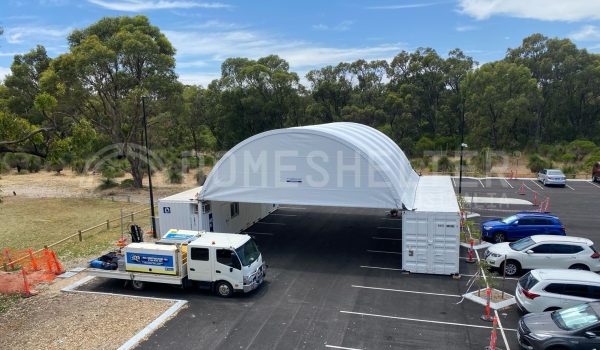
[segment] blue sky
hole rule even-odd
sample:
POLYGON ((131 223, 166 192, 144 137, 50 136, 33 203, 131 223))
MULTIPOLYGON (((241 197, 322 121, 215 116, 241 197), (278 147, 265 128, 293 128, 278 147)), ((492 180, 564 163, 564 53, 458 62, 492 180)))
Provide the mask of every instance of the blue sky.
POLYGON ((570 37, 580 46, 595 52, 600 50, 600 0, 378 0, 370 1, 348 0, 293 1, 277 0, 217 0, 213 2, 197 0, 3 0, 0 4, 0 25, 6 31, 0 39, 0 80, 7 74, 14 54, 23 53, 40 44, 44 45, 52 58, 68 50, 65 38, 72 29, 85 27, 104 16, 134 15, 141 14, 148 16, 153 24, 159 26, 177 49, 177 71, 183 83, 204 85, 220 75, 220 65, 227 57, 243 57, 256 58, 276 53, 290 62, 291 69, 303 76, 308 70, 331 64, 359 59, 391 59, 402 50, 413 50, 419 47, 432 47, 445 56, 449 50, 458 47, 481 63, 502 58, 507 48, 518 46, 523 38, 535 32, 540 32, 551 37, 570 37))

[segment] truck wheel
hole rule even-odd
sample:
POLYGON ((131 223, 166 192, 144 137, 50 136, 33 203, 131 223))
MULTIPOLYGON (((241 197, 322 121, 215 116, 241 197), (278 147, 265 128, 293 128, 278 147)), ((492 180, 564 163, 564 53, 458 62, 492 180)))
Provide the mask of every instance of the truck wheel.
POLYGON ((215 290, 217 294, 221 297, 227 298, 232 296, 234 291, 230 283, 229 283, 225 281, 219 281, 215 286, 215 290))
POLYGON ((505 234, 502 232, 498 232, 494 234, 493 238, 495 243, 501 243, 505 241, 506 239, 505 234))
POLYGON ((575 264, 571 266, 570 265, 569 269, 580 270, 590 271, 589 267, 583 264, 575 264))
POLYGON ((136 280, 132 280, 132 288, 137 291, 140 291, 144 289, 145 287, 145 283, 141 281, 136 280))
POLYGON ((503 271, 503 268, 507 276, 513 276, 517 275, 520 271, 521 268, 519 262, 518 262, 514 260, 508 260, 507 262, 503 262, 500 267, 500 271, 503 271))

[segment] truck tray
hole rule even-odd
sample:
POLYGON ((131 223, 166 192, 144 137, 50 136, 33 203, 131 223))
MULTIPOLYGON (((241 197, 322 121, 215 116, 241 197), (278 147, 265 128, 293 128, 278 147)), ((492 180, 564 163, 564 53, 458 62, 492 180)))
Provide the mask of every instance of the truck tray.
POLYGON ((135 272, 124 271, 118 270, 107 270, 92 268, 86 268, 84 271, 90 275, 105 278, 127 280, 135 280, 145 282, 161 283, 166 284, 181 285, 182 283, 183 277, 179 276, 164 275, 158 274, 135 272))

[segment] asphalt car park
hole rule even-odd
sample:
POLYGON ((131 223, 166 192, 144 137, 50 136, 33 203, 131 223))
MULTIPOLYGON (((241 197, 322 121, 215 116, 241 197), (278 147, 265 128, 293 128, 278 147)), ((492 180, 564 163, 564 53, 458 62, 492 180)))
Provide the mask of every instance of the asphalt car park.
MULTIPOLYGON (((190 305, 139 345, 139 349, 173 348, 248 349, 374 349, 397 348, 428 349, 439 348, 481 349, 490 343, 491 323, 480 320, 485 308, 461 297, 477 267, 464 261, 466 250, 461 261, 462 278, 454 279, 449 276, 406 274, 401 271, 401 220, 389 217, 383 210, 316 207, 283 207, 248 229, 247 233, 254 236, 269 266, 266 283, 255 292, 223 300, 206 291, 188 290, 156 285, 142 292, 137 292, 124 288, 122 283, 97 278, 80 288, 88 290, 182 299, 188 300, 190 305)), ((517 349, 515 330, 519 316, 515 308, 498 312, 502 328, 498 335, 499 347, 517 349)), ((514 292, 517 280, 507 279, 500 288, 510 293, 514 292)))
MULTIPOLYGON (((189 300, 189 306, 139 345, 140 349, 172 348, 243 349, 375 349, 396 348, 427 349, 442 348, 481 349, 490 343, 491 324, 480 319, 485 307, 460 297, 467 291, 469 280, 477 271, 476 264, 466 264, 466 250, 462 250, 460 279, 436 275, 406 274, 401 269, 401 219, 389 217, 383 210, 347 208, 284 206, 247 230, 256 240, 269 267, 265 284, 253 293, 222 299, 202 290, 187 290, 157 285, 139 293, 123 288, 122 283, 97 278, 81 288, 89 290, 183 299, 189 300)), ((600 218, 595 213, 594 201, 600 193, 600 188, 586 182, 569 182, 566 188, 544 188, 529 180, 487 179, 467 179, 463 180, 463 194, 466 199, 479 197, 533 200, 535 190, 540 201, 550 197, 550 211, 558 215, 567 228, 567 234, 600 241, 600 218), (522 185, 526 194, 519 194, 522 185)), ((520 315, 513 306, 498 312, 500 323, 498 346, 504 349, 518 349, 515 330, 520 315)), ((478 214, 477 222, 493 217, 503 217, 520 210, 537 210, 536 206, 513 203, 509 200, 505 203, 480 203, 472 205, 471 211, 478 214)), ((518 280, 514 279, 499 280, 496 287, 513 295, 518 280)))

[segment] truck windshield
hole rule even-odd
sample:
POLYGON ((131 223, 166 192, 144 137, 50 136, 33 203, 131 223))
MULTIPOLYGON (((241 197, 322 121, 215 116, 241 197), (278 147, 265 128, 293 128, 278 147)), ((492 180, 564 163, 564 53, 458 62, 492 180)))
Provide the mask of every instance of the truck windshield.
POLYGON ((257 260, 260 255, 258 248, 253 239, 251 239, 240 247, 235 250, 240 259, 243 266, 250 266, 253 262, 257 260))

